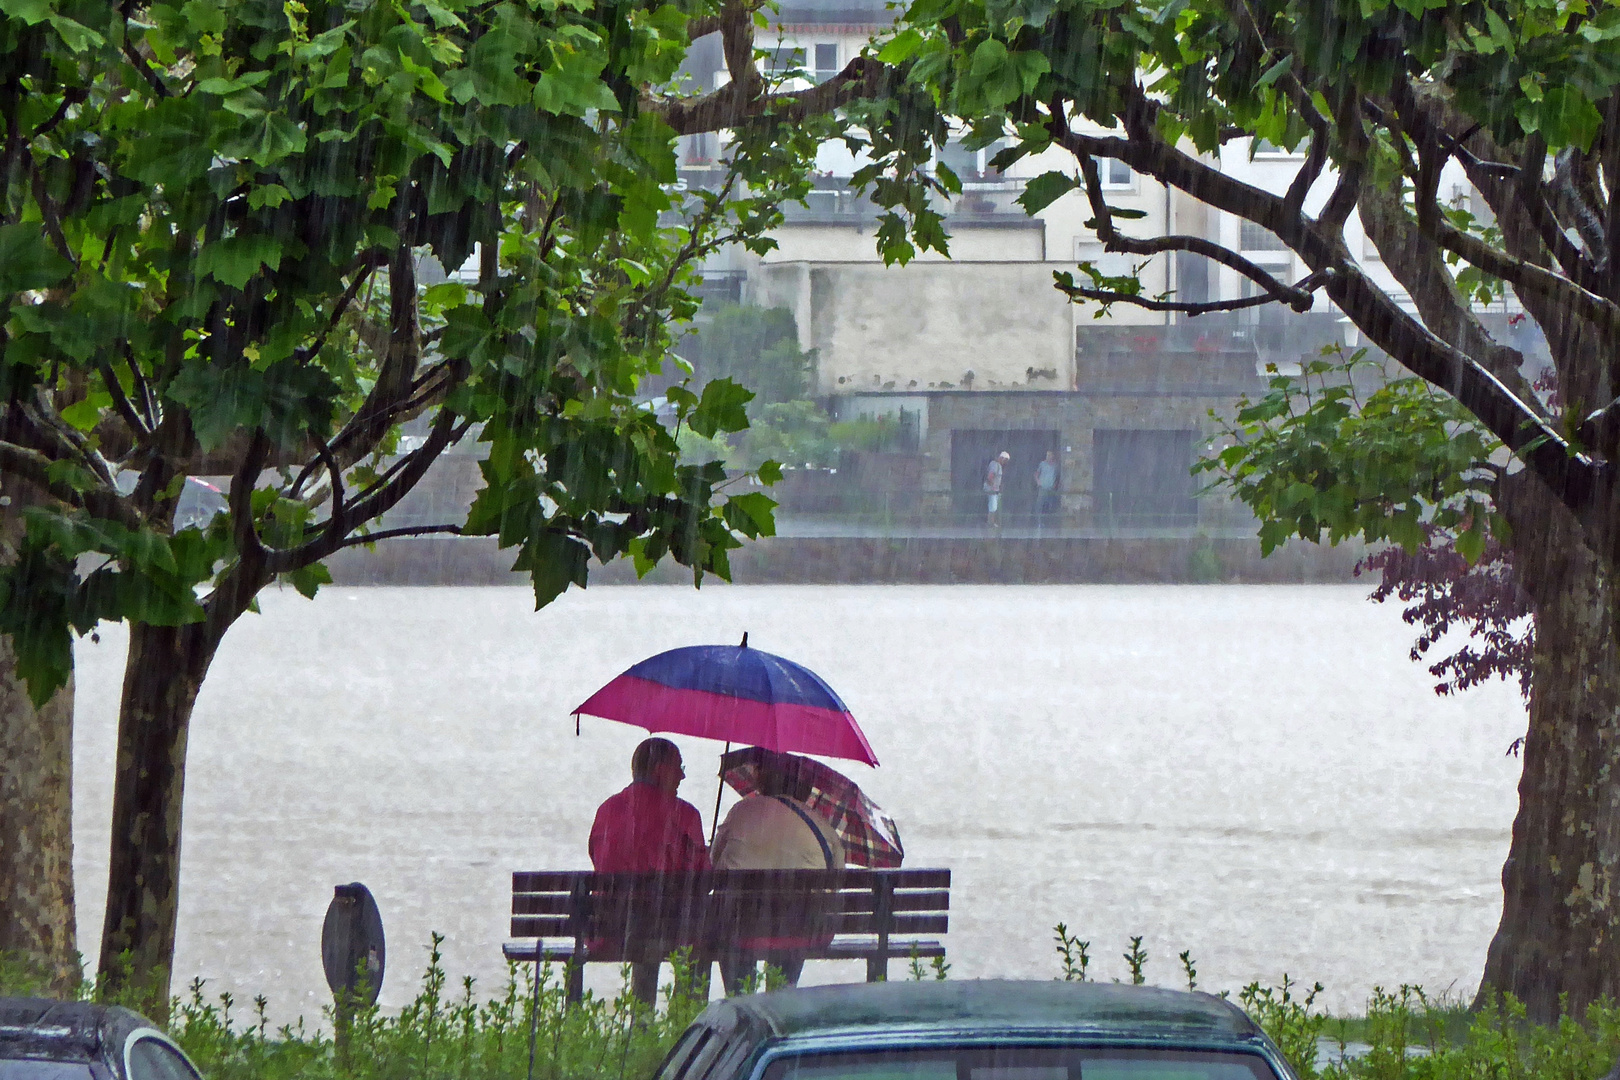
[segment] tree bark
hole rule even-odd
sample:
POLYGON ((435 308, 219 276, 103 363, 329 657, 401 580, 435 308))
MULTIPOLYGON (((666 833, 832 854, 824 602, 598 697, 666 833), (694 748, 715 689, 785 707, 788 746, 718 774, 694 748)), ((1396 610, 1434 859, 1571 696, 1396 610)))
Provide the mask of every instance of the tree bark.
POLYGON ((166 1017, 176 928, 185 757, 189 725, 197 694, 220 640, 204 622, 169 628, 136 623, 131 625, 119 721, 108 889, 98 971, 104 987, 131 993, 160 1020, 166 1017))
MULTIPOLYGON (((72 679, 41 709, 35 708, 23 681, 15 674, 15 657, 11 639, 0 635, 0 953, 26 966, 40 990, 56 994, 69 994, 81 980, 81 963, 77 948, 72 839, 72 749, 74 694, 72 679)), ((0 508, 0 559, 12 559, 24 528, 22 510, 47 503, 44 491, 8 475, 2 484, 7 499, 0 508)))
POLYGON ((1620 603, 1612 576, 1604 573, 1571 513, 1527 470, 1503 481, 1500 504, 1513 526, 1514 565, 1533 604, 1536 632, 1528 731, 1524 742, 1520 804, 1503 873, 1504 907, 1500 925, 1488 951, 1479 1004, 1489 992, 1511 993, 1524 1003, 1532 1020, 1551 1023, 1565 1009, 1578 1015, 1600 997, 1620 998, 1620 817, 1614 810, 1620 803, 1620 644, 1615 633, 1620 603))
POLYGON ((0 637, 0 953, 24 964, 39 981, 35 989, 55 995, 68 995, 78 984, 81 972, 77 947, 72 856, 72 747, 74 695, 71 681, 37 711, 22 680, 16 676, 10 637, 0 637))

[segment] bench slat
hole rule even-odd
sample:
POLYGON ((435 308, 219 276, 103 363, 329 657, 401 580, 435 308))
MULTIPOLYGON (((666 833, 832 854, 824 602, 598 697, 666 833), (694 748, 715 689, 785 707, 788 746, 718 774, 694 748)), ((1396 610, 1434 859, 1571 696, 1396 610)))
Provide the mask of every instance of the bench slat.
MULTIPOLYGON (((526 893, 512 896, 511 915, 566 915, 572 911, 572 896, 567 893, 526 893)), ((924 891, 897 891, 892 898, 890 909, 899 912, 917 911, 924 912, 936 912, 949 910, 949 892, 944 890, 924 891)), ((838 895, 838 909, 844 912, 873 912, 875 900, 871 889, 844 889, 838 895)), ((728 890, 722 895, 739 900, 746 900, 752 894, 728 890)), ((762 892, 753 895, 767 897, 781 895, 762 892)), ((670 895, 664 892, 663 899, 670 895)))
MULTIPOLYGON (((891 911, 917 911, 936 912, 949 910, 949 892, 944 890, 925 891, 896 891, 892 896, 889 907, 891 911)), ((872 890, 846 890, 840 893, 841 910, 845 912, 873 912, 875 899, 872 890)))
MULTIPOLYGON (((888 929, 890 934, 942 934, 948 932, 948 915, 936 915, 900 914, 890 917, 888 929)), ((880 930, 877 917, 866 913, 851 913, 841 917, 837 924, 839 933, 856 934, 877 934, 880 930)))
MULTIPOLYGON (((689 913, 641 912, 630 918, 592 917, 585 922, 584 937, 615 940, 655 938, 678 942, 699 942, 730 939, 768 937, 815 937, 818 924, 830 932, 850 934, 877 934, 880 929, 878 918, 870 912, 818 913, 801 910, 763 910, 729 913, 719 910, 689 913)), ((574 932, 567 915, 513 917, 509 928, 512 937, 572 937, 574 932)), ((896 914, 890 917, 888 928, 891 934, 947 934, 949 919, 947 914, 896 914)))
MULTIPOLYGON (((505 942, 502 949, 505 959, 517 962, 534 962, 538 959, 565 963, 574 957, 574 947, 572 941, 541 945, 533 940, 505 942)), ((829 945, 805 952, 808 959, 838 959, 859 960, 878 955, 877 944, 874 938, 836 938, 829 945)), ((893 959, 904 960, 914 955, 926 958, 947 955, 942 941, 928 939, 906 940, 890 940, 888 953, 893 959)), ((591 959, 610 959, 607 955, 591 959)))
MULTIPOLYGON (((619 888, 638 879, 650 888, 657 886, 666 891, 711 891, 716 888, 779 888, 790 882, 794 888, 869 888, 880 879, 888 879, 896 890, 948 889, 951 883, 951 870, 930 868, 879 870, 847 868, 833 871, 802 870, 784 871, 710 871, 668 875, 600 875, 619 888)), ((590 871, 522 871, 513 873, 513 894, 549 893, 566 894, 580 881, 594 890, 604 883, 590 871)))

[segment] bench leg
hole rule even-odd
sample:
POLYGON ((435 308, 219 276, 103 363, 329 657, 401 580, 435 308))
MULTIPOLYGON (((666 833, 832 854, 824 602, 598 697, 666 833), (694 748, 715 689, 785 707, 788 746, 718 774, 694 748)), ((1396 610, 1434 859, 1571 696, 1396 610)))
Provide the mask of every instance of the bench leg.
POLYGON ((888 958, 887 953, 880 956, 868 956, 867 961, 867 972, 866 979, 868 983, 887 982, 888 958))
POLYGON ((566 1003, 571 1004, 579 1004, 583 997, 583 964, 577 959, 570 959, 565 967, 566 989, 566 1003))

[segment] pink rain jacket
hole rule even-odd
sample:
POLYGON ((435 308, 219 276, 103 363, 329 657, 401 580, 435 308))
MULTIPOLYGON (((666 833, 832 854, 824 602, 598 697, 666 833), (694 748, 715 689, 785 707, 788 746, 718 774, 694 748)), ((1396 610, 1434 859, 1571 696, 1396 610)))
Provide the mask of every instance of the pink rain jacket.
POLYGON ((694 806, 648 783, 634 782, 599 806, 589 840, 589 853, 595 870, 600 873, 667 872, 709 870, 710 861, 703 838, 700 814, 694 806))

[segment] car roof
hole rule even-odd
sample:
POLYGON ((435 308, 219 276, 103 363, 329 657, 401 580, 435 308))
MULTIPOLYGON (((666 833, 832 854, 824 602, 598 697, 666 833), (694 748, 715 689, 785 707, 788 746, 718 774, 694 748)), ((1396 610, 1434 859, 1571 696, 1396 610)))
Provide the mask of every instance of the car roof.
POLYGON ((41 998, 0 997, 0 1056, 17 1056, 79 1059, 101 1054, 104 1047, 117 1049, 132 1030, 156 1026, 140 1014, 123 1007, 73 1001, 67 1002, 41 998))
POLYGON ((1223 1041, 1248 1040, 1261 1031, 1237 1005, 1209 994, 1129 985, 1052 981, 972 980, 930 980, 926 981, 826 986, 731 998, 709 1007, 710 1015, 733 1008, 736 1019, 753 1020, 780 1038, 826 1032, 849 1034, 944 1028, 959 1033, 1011 1031, 1082 1031, 1123 1036, 1186 1036, 1223 1041))

